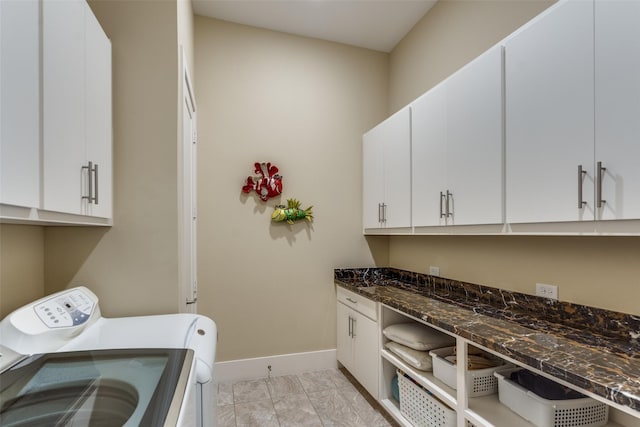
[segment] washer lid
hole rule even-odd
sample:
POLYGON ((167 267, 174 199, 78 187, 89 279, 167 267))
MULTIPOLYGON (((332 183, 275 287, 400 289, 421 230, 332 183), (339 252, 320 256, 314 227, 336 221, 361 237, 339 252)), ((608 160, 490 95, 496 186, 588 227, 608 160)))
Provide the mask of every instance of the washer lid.
POLYGON ((0 374, 0 416, 3 426, 27 426, 31 427, 59 425, 86 426, 90 425, 117 426, 150 426, 175 425, 177 418, 175 413, 176 402, 182 403, 193 364, 193 351, 184 349, 138 349, 134 350, 107 350, 44 354, 32 356, 0 374))

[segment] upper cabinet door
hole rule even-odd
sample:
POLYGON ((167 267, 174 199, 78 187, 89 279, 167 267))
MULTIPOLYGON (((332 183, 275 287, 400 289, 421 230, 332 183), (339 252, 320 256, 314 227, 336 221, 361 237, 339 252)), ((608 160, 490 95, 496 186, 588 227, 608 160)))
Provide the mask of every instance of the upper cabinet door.
POLYGON ((411 106, 412 146, 411 152, 412 188, 412 217, 413 225, 417 227, 446 225, 447 221, 445 210, 447 182, 447 96, 445 84, 440 84, 430 90, 415 101, 411 106))
POLYGON ((502 75, 503 55, 501 46, 496 46, 480 56, 450 77, 446 82, 447 102, 447 189, 451 194, 449 201, 450 224, 461 225, 503 223, 503 82, 502 75))
POLYGON ((384 199, 384 174, 383 153, 382 149, 383 139, 377 127, 363 135, 363 226, 365 229, 370 228, 378 228, 382 227, 382 210, 381 206, 384 199))
POLYGON ((593 3, 585 1, 568 1, 555 5, 522 29, 505 43, 506 159, 506 221, 511 223, 573 221, 594 218, 593 196, 594 192, 593 152, 594 148, 594 85, 593 64, 594 58, 593 3), (578 170, 580 166, 587 172, 578 179, 578 170), (579 187, 586 205, 579 204, 579 187))
POLYGON ((405 107, 363 135, 363 216, 364 228, 394 228, 411 226, 411 185, 410 111, 409 107, 405 107))
POLYGON ((596 0, 595 5, 595 83, 596 95, 595 116, 596 148, 595 160, 605 168, 601 178, 601 197, 604 201, 597 210, 597 219, 640 219, 640 10, 640 0, 596 0))
POLYGON ((94 166, 91 191, 93 198, 90 203, 87 199, 84 205, 85 215, 107 218, 112 218, 112 117, 111 44, 88 5, 85 2, 85 82, 85 131, 86 161, 91 161, 94 166))
POLYGON ((40 28, 39 20, 40 10, 39 0, 24 0, 22 1, 0 1, 0 124, 0 203, 35 208, 39 207, 40 201, 40 28))
POLYGON ((82 181, 87 172, 81 168, 85 165, 85 41, 85 2, 81 0, 43 1, 43 8, 43 187, 43 209, 47 210, 77 214, 83 214, 81 194, 83 190, 82 181))
POLYGON ((384 187, 385 205, 383 211, 385 228, 411 227, 411 120, 409 107, 405 107, 388 119, 387 128, 388 135, 383 145, 384 165, 384 187))

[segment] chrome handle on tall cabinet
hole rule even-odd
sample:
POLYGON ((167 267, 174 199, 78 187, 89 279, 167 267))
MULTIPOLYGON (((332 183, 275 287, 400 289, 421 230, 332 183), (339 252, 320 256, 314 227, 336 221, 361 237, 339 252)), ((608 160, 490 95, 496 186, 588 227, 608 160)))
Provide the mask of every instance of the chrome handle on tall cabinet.
POLYGON ((587 202, 583 200, 583 179, 587 172, 584 170, 582 165, 578 165, 578 209, 582 209, 586 204, 587 206, 587 202))
POLYGON ((446 195, 442 192, 440 192, 440 218, 441 218, 445 217, 445 213, 443 211, 443 199, 445 196, 446 195))
POLYGON ((380 203, 378 203, 378 221, 379 223, 383 222, 382 219, 382 206, 384 206, 380 203))
POLYGON ((606 171, 606 168, 602 166, 602 162, 598 160, 597 165, 597 172, 596 195, 596 204, 597 208, 601 208, 604 203, 606 203, 606 200, 602 199, 602 186, 603 172, 606 171))
POLYGON ((351 338, 352 334, 352 319, 350 315, 348 318, 348 334, 351 338))

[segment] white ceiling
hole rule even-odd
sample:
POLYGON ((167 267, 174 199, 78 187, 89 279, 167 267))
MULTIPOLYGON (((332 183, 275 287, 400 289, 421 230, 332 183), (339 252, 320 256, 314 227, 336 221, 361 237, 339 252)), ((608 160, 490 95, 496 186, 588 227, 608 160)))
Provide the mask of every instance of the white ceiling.
POLYGON ((194 13, 227 21, 304 36, 338 42, 385 52, 390 52, 437 0, 193 0, 194 13))

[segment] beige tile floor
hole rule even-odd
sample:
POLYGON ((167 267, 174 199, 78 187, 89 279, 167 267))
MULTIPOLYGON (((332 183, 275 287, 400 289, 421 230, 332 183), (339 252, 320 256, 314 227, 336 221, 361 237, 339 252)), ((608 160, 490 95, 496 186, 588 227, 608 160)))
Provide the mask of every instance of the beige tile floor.
POLYGON ((218 405, 217 409, 218 427, 247 427, 251 426, 268 427, 381 427, 397 425, 353 379, 347 372, 335 369, 246 381, 218 385, 218 405))

